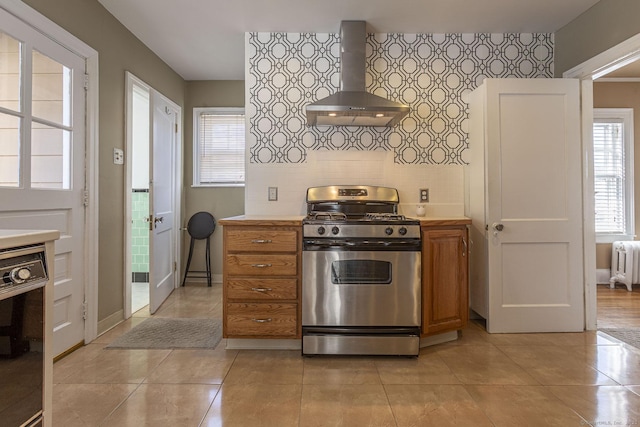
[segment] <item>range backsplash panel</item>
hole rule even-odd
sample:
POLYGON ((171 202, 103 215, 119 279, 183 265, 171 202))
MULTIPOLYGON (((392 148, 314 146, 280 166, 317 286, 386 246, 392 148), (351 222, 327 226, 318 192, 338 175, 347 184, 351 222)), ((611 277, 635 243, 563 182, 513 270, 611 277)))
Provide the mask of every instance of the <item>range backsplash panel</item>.
POLYGON ((411 112, 394 128, 306 126, 305 105, 338 91, 340 65, 339 57, 340 39, 338 34, 284 33, 249 33, 247 39, 247 113, 250 137, 249 142, 249 163, 305 163, 309 150, 386 150, 394 152, 394 164, 466 164, 465 151, 468 146, 467 123, 468 118, 467 95, 487 77, 553 78, 553 35, 536 33, 514 34, 367 34, 367 91, 411 106, 411 112))

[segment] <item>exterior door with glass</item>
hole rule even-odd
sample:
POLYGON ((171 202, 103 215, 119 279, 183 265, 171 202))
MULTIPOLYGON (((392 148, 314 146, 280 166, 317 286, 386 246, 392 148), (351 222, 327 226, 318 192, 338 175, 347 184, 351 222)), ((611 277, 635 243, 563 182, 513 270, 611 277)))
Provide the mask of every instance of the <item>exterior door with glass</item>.
POLYGON ((62 237, 55 243, 54 313, 54 356, 84 341, 84 314, 85 276, 84 259, 85 201, 85 60, 0 8, 0 151, 0 198, 3 202, 0 212, 0 229, 55 229, 60 231, 62 237))

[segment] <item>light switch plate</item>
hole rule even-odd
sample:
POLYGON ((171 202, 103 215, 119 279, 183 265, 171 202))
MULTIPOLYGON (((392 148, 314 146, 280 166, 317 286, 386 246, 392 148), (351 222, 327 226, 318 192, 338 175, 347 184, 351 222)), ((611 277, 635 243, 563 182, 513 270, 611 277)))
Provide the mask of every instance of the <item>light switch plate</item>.
POLYGON ((278 187, 268 187, 268 201, 277 201, 278 199, 278 187))
POLYGON ((122 149, 114 148, 113 153, 113 163, 116 164, 120 165, 124 164, 124 152, 122 149))

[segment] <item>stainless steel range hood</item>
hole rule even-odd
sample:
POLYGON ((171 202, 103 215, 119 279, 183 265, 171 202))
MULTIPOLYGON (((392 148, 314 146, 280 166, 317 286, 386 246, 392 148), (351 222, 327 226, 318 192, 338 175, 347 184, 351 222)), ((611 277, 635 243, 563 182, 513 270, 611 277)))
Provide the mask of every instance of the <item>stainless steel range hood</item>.
POLYGON ((307 124, 311 126, 395 126, 409 111, 409 106, 386 99, 365 91, 366 57, 366 21, 343 21, 340 28, 341 46, 341 56, 340 91, 306 106, 307 124))

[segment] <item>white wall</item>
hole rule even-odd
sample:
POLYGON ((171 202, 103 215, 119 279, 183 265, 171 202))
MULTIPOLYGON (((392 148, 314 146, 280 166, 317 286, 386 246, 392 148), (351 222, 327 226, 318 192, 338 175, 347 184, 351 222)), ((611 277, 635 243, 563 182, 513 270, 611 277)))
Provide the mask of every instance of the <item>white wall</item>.
POLYGON ((464 214, 463 165, 401 165, 393 162, 393 153, 384 151, 313 151, 308 153, 307 163, 293 164, 252 164, 248 171, 245 213, 253 215, 302 215, 306 213, 305 195, 308 187, 326 185, 372 185, 393 187, 398 189, 400 197, 400 213, 409 216, 415 215, 416 206, 419 200, 419 189, 427 187, 430 191, 430 202, 426 204, 427 216, 460 216, 464 214), (278 201, 268 201, 268 187, 278 187, 278 201))
POLYGON ((132 188, 137 189, 149 189, 149 124, 149 94, 147 90, 138 86, 134 82, 133 99, 133 123, 132 136, 133 140, 132 149, 132 188))

